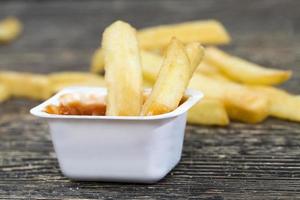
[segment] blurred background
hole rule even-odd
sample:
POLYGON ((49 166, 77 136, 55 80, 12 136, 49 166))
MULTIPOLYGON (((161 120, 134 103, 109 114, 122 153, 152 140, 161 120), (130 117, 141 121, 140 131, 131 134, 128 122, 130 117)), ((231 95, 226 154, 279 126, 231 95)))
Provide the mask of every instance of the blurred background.
MULTIPOLYGON (((0 19, 9 16, 17 16, 24 25, 24 31, 19 39, 8 45, 0 45, 0 69, 4 69, 45 73, 54 71, 67 70, 75 70, 88 71, 91 57, 95 49, 99 46, 103 29, 115 20, 120 19, 130 22, 134 26, 138 28, 156 25, 203 19, 216 19, 222 22, 232 36, 232 44, 223 47, 229 52, 268 67, 281 68, 287 68, 300 62, 299 50, 300 18, 299 12, 300 2, 295 0, 226 0, 222 1, 216 0, 192 0, 184 1, 168 0, 160 1, 156 0, 150 1, 127 0, 97 1, 92 0, 84 1, 0 1, 0 19)), ((295 70, 293 79, 289 82, 291 91, 300 92, 300 87, 293 87, 295 79, 300 76, 299 69, 295 70)))

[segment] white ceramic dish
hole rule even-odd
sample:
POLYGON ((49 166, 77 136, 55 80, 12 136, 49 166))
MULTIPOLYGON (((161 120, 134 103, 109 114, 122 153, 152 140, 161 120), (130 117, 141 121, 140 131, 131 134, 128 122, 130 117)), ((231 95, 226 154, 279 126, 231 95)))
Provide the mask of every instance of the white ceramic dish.
POLYGON ((155 116, 93 116, 61 115, 49 114, 43 111, 48 104, 58 104, 58 100, 61 95, 67 93, 94 93, 106 95, 106 89, 93 87, 75 87, 62 90, 54 96, 31 110, 31 114, 46 119, 49 124, 50 131, 61 170, 64 175, 72 179, 81 180, 113 181, 120 182, 132 182, 153 183, 163 178, 170 170, 174 168, 179 161, 181 157, 182 148, 186 123, 186 112, 204 96, 199 92, 189 90, 185 93, 188 99, 175 110, 169 113, 155 116))

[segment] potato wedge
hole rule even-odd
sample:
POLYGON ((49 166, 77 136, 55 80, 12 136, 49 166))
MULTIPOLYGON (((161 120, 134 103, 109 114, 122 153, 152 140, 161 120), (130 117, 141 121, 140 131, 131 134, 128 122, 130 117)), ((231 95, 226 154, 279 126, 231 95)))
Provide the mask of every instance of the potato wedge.
POLYGON ((48 76, 51 83, 51 87, 54 94, 55 93, 62 89, 66 87, 75 86, 97 86, 104 87, 105 85, 105 81, 103 76, 102 78, 102 76, 84 72, 74 72, 69 71, 65 72, 58 72, 49 74, 48 76))
POLYGON ((269 110, 269 105, 268 98, 264 95, 255 93, 245 86, 233 82, 218 80, 198 73, 193 76, 189 85, 190 88, 197 89, 203 92, 206 97, 219 99, 224 102, 227 112, 230 118, 233 119, 248 123, 256 123, 260 122, 266 118, 268 114, 269 110))
POLYGON ((283 90, 268 86, 251 86, 250 88, 256 92, 265 95, 269 98, 270 105, 270 109, 269 111, 270 115, 279 118, 294 121, 300 122, 300 100, 299 96, 290 94, 283 90))
POLYGON ((194 106, 188 111, 188 117, 187 119, 188 123, 192 124, 203 125, 218 125, 222 126, 227 125, 229 124, 229 120, 225 107, 224 103, 221 100, 217 99, 208 98, 204 98, 198 103, 194 106))
POLYGON ((93 73, 100 73, 104 72, 104 57, 103 52, 101 48, 98 48, 94 53, 91 60, 90 71, 93 73))
POLYGON ((142 29, 138 33, 138 38, 140 42, 141 49, 151 50, 155 50, 164 48, 169 42, 172 37, 176 37, 177 38, 184 43, 195 42, 199 42, 203 44, 225 44, 229 43, 231 39, 229 35, 222 24, 215 20, 200 20, 198 21, 194 21, 176 24, 164 25, 142 29))
POLYGON ((5 85, 1 84, 0 85, 0 102, 4 102, 6 100, 10 97, 10 93, 8 89, 5 85))
POLYGON ((143 106, 141 114, 147 116, 152 115, 156 115, 166 113, 176 109, 180 102, 184 94, 186 88, 189 82, 191 74, 191 68, 189 59, 185 50, 184 45, 180 41, 175 38, 173 38, 168 46, 164 60, 160 70, 156 81, 152 91, 149 97, 143 106))
POLYGON ((120 116, 136 116, 140 114, 142 103, 142 93, 143 87, 142 70, 140 58, 139 47, 136 35, 136 30, 128 24, 121 21, 117 21, 104 30, 102 44, 106 71, 105 78, 108 90, 107 103, 107 115, 120 116))
POLYGON ((25 73, 8 71, 0 71, 0 84, 1 84, 5 85, 8 89, 12 96, 18 97, 22 97, 39 100, 43 100, 48 98, 52 95, 51 89, 50 82, 47 76, 38 74, 25 73))
POLYGON ((289 79, 291 75, 291 71, 278 70, 274 69, 265 68, 256 64, 247 61, 237 57, 228 54, 216 48, 212 47, 206 48, 206 52, 204 60, 208 63, 216 67, 223 73, 230 78, 235 81, 247 84, 273 85, 279 84, 284 82, 289 79))
POLYGON ((21 23, 17 18, 13 17, 7 17, 7 18, 1 21, 0 22, 0 44, 5 44, 10 42, 14 40, 19 36, 22 31, 23 27, 21 23))

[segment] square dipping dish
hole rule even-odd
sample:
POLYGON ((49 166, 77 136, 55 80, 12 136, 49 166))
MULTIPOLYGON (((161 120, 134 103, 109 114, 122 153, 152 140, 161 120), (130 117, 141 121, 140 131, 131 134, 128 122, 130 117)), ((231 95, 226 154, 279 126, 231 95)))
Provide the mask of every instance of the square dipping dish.
POLYGON ((188 89, 185 94, 186 100, 179 106, 174 111, 164 114, 152 116, 100 116, 66 115, 48 114, 44 109, 49 105, 59 105, 59 97, 65 94, 98 94, 106 96, 107 92, 106 88, 92 87, 73 87, 64 89, 46 101, 31 110, 31 114, 44 119, 48 122, 55 150, 62 173, 67 177, 74 180, 99 181, 122 182, 151 183, 157 182, 165 176, 174 168, 181 158, 182 149, 186 124, 187 111, 203 97, 202 93, 188 89))

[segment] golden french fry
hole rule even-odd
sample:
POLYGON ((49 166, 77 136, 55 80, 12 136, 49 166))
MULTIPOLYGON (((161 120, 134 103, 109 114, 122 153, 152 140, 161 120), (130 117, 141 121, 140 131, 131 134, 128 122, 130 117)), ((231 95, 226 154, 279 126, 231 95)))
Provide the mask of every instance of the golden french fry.
POLYGON ((52 73, 48 75, 49 79, 51 83, 51 88, 53 92, 54 93, 66 87, 75 86, 99 86, 103 87, 105 86, 105 82, 104 77, 97 75, 89 73, 83 72, 73 72, 69 71, 71 72, 62 72, 52 73))
POLYGON ((232 81, 224 75, 215 67, 211 65, 204 61, 202 61, 199 65, 196 70, 196 73, 199 73, 210 77, 216 79, 226 81, 232 81))
MULTIPOLYGON (((163 57, 159 55, 158 54, 143 50, 142 52, 141 50, 141 56, 143 68, 143 77, 149 81, 154 83, 156 79, 163 61, 163 57)), ((186 51, 191 62, 191 75, 196 70, 197 66, 196 64, 201 62, 200 61, 202 60, 204 53, 204 48, 197 42, 191 42, 193 43, 188 43, 185 48, 186 51)))
POLYGON ((0 44, 5 44, 10 42, 17 38, 20 34, 23 28, 21 23, 17 18, 13 17, 7 17, 7 18, 1 21, 0 22, 0 44))
POLYGON ((221 100, 217 99, 208 98, 204 98, 198 103, 194 106, 188 111, 188 117, 187 119, 188 123, 192 124, 209 125, 227 125, 229 124, 229 120, 225 107, 224 103, 221 100))
POLYGON ((164 48, 169 42, 172 37, 176 37, 177 38, 184 43, 195 42, 199 42, 203 44, 225 44, 229 43, 231 39, 229 35, 222 24, 215 20, 198 20, 200 21, 195 21, 176 24, 165 25, 153 27, 142 29, 138 32, 138 40, 139 38, 141 48, 148 50, 155 50, 164 48))
POLYGON ((92 57, 91 63, 90 70, 92 73, 100 73, 104 72, 104 59, 103 52, 101 48, 98 48, 94 53, 92 57))
POLYGON ((208 63, 216 67, 223 73, 230 78, 235 81, 248 84, 274 85, 284 82, 289 79, 291 75, 291 71, 278 70, 265 68, 256 64, 247 61, 237 57, 228 54, 216 48, 212 47, 206 48, 206 52, 204 60, 208 63))
POLYGON ((252 86, 250 87, 253 91, 266 95, 269 99, 270 105, 270 109, 269 111, 270 115, 276 117, 293 121, 297 121, 300 122, 300 100, 299 96, 290 94, 283 90, 268 86, 252 86))
POLYGON ((230 118, 244 122, 251 123, 255 123, 259 122, 263 120, 267 117, 269 110, 269 105, 268 98, 264 95, 255 93, 245 86, 232 82, 219 80, 197 73, 192 78, 189 86, 190 88, 197 89, 203 92, 206 97, 219 99, 224 102, 228 114, 230 118))
POLYGON ((160 69, 161 64, 162 66, 163 61, 163 57, 157 54, 147 51, 141 51, 141 59, 142 63, 143 77, 146 79, 150 82, 154 83, 156 79, 160 69))
POLYGON ((209 76, 209 75, 213 74, 217 74, 221 73, 217 68, 207 63, 207 62, 203 60, 199 65, 200 66, 198 66, 196 71, 204 74, 209 76))
POLYGON ((8 89, 12 96, 19 97, 25 97, 27 98, 41 100, 49 98, 51 95, 51 89, 50 82, 47 76, 38 74, 24 73, 15 72, 9 71, 1 71, 0 74, 0 84, 1 84, 5 85, 8 89))
POLYGON ((128 24, 121 21, 117 21, 104 30, 102 44, 106 71, 105 78, 108 90, 107 103, 107 115, 121 115, 132 116, 139 115, 142 107, 142 91, 143 87, 142 70, 138 42, 136 36, 136 30, 128 24))
POLYGON ((190 61, 190 65, 191 67, 190 71, 191 73, 190 75, 192 76, 197 68, 199 64, 202 60, 204 55, 204 48, 202 46, 199 42, 190 42, 192 43, 188 43, 185 48, 187 54, 190 61))
POLYGON ((190 62, 184 47, 180 41, 173 37, 167 49, 165 57, 154 86, 150 95, 143 106, 141 115, 156 115, 166 113, 176 109, 180 102, 184 94, 186 88, 189 82, 191 74, 191 69, 190 62))
POLYGON ((8 89, 5 85, 0 84, 0 102, 2 102, 6 100, 10 97, 10 93, 8 89))

